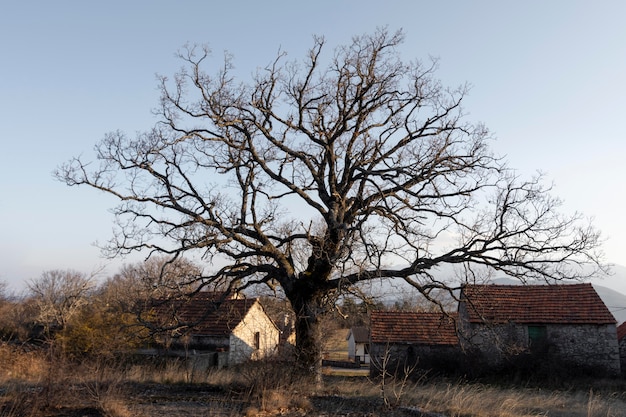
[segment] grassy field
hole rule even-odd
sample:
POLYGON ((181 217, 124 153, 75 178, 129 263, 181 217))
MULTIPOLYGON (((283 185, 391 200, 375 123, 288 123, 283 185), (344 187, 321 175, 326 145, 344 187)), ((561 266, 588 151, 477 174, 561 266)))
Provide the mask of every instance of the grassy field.
MULTIPOLYGON (((157 365, 125 365, 99 361, 77 363, 54 358, 39 351, 26 351, 3 345, 0 349, 0 417, 151 417, 185 415, 189 417, 212 416, 356 416, 426 416, 435 414, 450 417, 521 417, 540 416, 563 417, 626 417, 626 382, 622 380, 597 380, 573 381, 550 387, 479 383, 460 380, 430 379, 423 378, 417 381, 400 378, 383 380, 362 376, 325 374, 321 385, 299 375, 288 364, 275 362, 253 363, 238 368, 217 370, 193 370, 180 361, 157 365)), ((334 341, 332 351, 338 354, 341 337, 329 338, 334 341)))

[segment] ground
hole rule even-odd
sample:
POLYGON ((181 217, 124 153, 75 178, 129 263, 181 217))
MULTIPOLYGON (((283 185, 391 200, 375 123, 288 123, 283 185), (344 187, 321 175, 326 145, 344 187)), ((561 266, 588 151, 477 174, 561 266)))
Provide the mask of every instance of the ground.
POLYGON ((414 409, 405 409, 385 410, 381 400, 374 398, 347 398, 330 394, 311 397, 306 409, 276 409, 264 411, 244 401, 237 401, 231 393, 218 391, 209 386, 189 385, 180 384, 173 387, 155 384, 151 385, 134 386, 134 396, 136 403, 130 408, 134 415, 155 417, 176 416, 201 417, 212 416, 227 417, 244 415, 249 416, 326 417, 334 417, 387 416, 391 417, 412 416, 427 416, 414 409))

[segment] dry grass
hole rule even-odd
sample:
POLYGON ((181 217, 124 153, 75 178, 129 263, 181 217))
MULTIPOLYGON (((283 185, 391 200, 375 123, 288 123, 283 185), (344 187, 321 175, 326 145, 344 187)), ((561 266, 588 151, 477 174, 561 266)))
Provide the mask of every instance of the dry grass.
MULTIPOLYGON (((433 413, 441 413, 449 417, 535 417, 540 416, 563 417, 626 417, 626 383, 617 381, 617 385, 596 390, 581 387, 564 390, 554 390, 535 388, 506 388, 466 382, 429 382, 412 384, 405 389, 401 403, 405 407, 411 407, 433 413)), ((362 378, 335 378, 327 387, 330 392, 348 398, 356 397, 369 398, 381 396, 376 381, 367 382, 362 378)))
MULTIPOLYGON (((204 370, 192 369, 181 360, 158 365, 150 364, 122 367, 99 363, 76 364, 66 363, 34 351, 28 351, 0 345, 0 417, 70 415, 67 410, 92 410, 79 415, 95 415, 106 417, 155 416, 176 413, 177 407, 197 407, 199 416, 213 392, 221 410, 235 409, 230 415, 275 415, 298 409, 298 415, 339 415, 339 411, 326 410, 314 411, 321 397, 331 407, 343 398, 342 409, 359 406, 368 411, 384 410, 379 382, 365 377, 326 375, 322 390, 306 378, 295 374, 289 364, 272 362, 251 364, 237 368, 204 370), (130 387, 157 386, 164 401, 159 405, 151 404, 147 409, 130 387), (175 391, 182 396, 168 399, 175 391), (192 386, 198 386, 197 394, 193 394, 192 386)), ((626 382, 613 380, 603 384, 597 379, 586 384, 580 383, 567 389, 556 390, 522 387, 515 388, 465 382, 433 381, 418 383, 408 382, 395 405, 443 414, 449 417, 532 417, 540 416, 563 417, 626 417, 626 382)))
POLYGON ((12 381, 29 382, 38 382, 42 376, 46 374, 48 367, 48 362, 45 356, 39 351, 30 351, 20 347, 6 344, 0 344, 0 384, 6 384, 12 381))
POLYGON ((349 329, 339 328, 329 330, 326 337, 324 338, 323 351, 325 358, 331 360, 348 360, 347 343, 346 337, 348 333, 349 329))
POLYGON ((490 387, 478 384, 465 384, 433 384, 417 387, 413 393, 415 402, 420 403, 426 409, 444 413, 450 416, 463 416, 470 415, 478 417, 496 416, 503 417, 514 417, 533 416, 610 417, 626 416, 626 402, 622 399, 616 398, 614 393, 595 395, 591 392, 579 391, 563 392, 537 389, 511 388, 490 387))

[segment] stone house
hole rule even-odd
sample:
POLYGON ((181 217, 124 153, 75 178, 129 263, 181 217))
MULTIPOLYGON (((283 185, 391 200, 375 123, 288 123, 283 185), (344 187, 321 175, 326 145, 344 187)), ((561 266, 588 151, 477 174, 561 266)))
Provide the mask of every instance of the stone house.
POLYGON ((201 292, 192 297, 182 300, 171 301, 161 304, 156 310, 161 322, 175 324, 175 330, 165 342, 169 346, 168 351, 194 357, 196 361, 202 361, 207 366, 232 366, 246 361, 262 359, 276 353, 279 345, 279 329, 266 313, 257 298, 224 298, 217 293, 201 292))
POLYGON ((464 350, 478 352, 488 359, 490 365, 496 366, 517 355, 530 352, 546 359, 554 359, 565 364, 572 364, 602 373, 617 375, 620 371, 620 361, 616 321, 591 284, 571 284, 567 285, 466 285, 461 291, 458 309, 460 342, 464 350))
POLYGON ((409 372, 416 368, 426 369, 441 368, 446 363, 450 363, 449 359, 460 354, 459 343, 456 330, 456 313, 445 314, 438 312, 377 311, 372 311, 370 318, 370 374, 375 375, 379 374, 383 371, 396 372, 409 372))
POLYGON ((617 335, 619 347, 620 362, 622 373, 622 375, 626 376, 626 321, 617 327, 617 335))
POLYGON ((370 364, 369 343, 369 328, 357 326, 350 329, 346 338, 348 342, 348 358, 353 361, 361 363, 366 364, 370 364))

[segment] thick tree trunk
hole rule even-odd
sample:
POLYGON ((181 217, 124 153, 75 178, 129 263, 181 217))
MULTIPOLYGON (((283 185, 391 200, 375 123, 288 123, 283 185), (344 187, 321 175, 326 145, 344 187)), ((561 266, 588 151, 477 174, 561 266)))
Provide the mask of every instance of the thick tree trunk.
POLYGON ((322 303, 322 295, 305 289, 299 289, 292 292, 288 297, 296 315, 295 327, 296 337, 296 359, 302 370, 315 376, 317 383, 321 384, 322 352, 322 319, 325 313, 325 309, 322 303))

